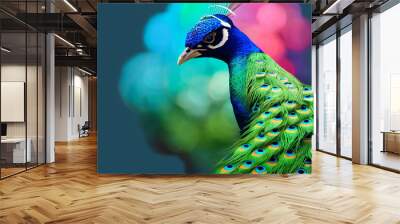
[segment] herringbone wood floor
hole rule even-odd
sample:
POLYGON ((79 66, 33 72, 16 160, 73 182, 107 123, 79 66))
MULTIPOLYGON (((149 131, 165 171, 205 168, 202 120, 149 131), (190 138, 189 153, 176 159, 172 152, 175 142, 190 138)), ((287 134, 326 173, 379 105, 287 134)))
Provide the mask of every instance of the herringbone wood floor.
POLYGON ((0 223, 211 223, 375 223, 400 223, 400 175, 375 168, 366 166, 353 165, 348 161, 317 152, 314 156, 314 174, 288 177, 274 176, 196 177, 166 176, 96 175, 96 139, 92 137, 80 141, 57 145, 57 163, 40 167, 7 179, 0 181, 0 223))

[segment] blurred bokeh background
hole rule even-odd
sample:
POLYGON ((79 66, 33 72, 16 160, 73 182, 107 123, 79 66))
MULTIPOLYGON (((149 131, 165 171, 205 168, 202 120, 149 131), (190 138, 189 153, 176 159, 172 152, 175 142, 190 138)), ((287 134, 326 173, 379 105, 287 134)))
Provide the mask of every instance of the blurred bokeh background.
MULTIPOLYGON (((183 160, 188 173, 206 173, 212 170, 213 166, 223 155, 224 150, 236 141, 240 135, 233 113, 229 98, 229 81, 227 65, 220 61, 213 59, 194 59, 180 66, 176 64, 178 56, 184 48, 186 33, 201 17, 216 11, 215 4, 172 3, 167 5, 164 12, 150 16, 145 24, 133 24, 132 29, 143 29, 143 39, 134 41, 142 41, 147 51, 137 52, 132 52, 132 56, 125 62, 120 76, 119 87, 120 95, 127 106, 139 116, 148 140, 156 152, 177 154, 183 160)), ((237 27, 250 37, 261 49, 272 57, 284 68, 299 78, 303 83, 311 84, 311 30, 310 6, 302 4, 243 3, 235 10, 236 16, 230 16, 237 27)))

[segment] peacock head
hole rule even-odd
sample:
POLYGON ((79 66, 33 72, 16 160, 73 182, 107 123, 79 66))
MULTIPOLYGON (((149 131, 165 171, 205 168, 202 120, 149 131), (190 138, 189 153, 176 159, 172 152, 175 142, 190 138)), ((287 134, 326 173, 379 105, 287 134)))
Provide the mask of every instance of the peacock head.
POLYGON ((211 57, 223 60, 224 55, 224 51, 226 52, 232 31, 235 28, 233 23, 229 17, 225 15, 219 14, 213 14, 215 15, 204 16, 187 34, 185 44, 185 49, 179 57, 177 62, 179 65, 193 58, 206 57, 211 57))

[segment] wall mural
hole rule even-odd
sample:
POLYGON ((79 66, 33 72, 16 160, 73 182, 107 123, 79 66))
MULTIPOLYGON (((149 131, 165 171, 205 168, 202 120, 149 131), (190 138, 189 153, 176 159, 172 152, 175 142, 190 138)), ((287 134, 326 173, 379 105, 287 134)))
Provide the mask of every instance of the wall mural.
POLYGON ((313 133, 313 92, 311 88, 311 10, 308 4, 246 3, 225 4, 221 3, 174 3, 168 4, 101 4, 99 8, 99 146, 98 172, 103 173, 150 173, 259 174, 311 173, 311 137, 313 133), (130 20, 126 27, 121 24, 123 19, 130 20))

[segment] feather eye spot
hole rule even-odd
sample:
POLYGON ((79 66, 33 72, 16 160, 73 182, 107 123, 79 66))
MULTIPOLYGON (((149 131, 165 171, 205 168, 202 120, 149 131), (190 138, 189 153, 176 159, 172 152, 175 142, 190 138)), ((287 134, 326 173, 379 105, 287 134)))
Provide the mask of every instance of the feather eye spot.
POLYGON ((279 114, 275 116, 275 119, 279 119, 277 120, 282 119, 282 115, 279 114))
POLYGON ((278 142, 274 142, 273 141, 272 146, 277 147, 275 146, 279 146, 279 143, 278 142))
POLYGON ((231 173, 234 169, 235 167, 231 164, 229 164, 227 165, 222 168, 221 168, 219 172, 222 174, 224 174, 231 173))
POLYGON ((275 108, 280 106, 280 104, 278 103, 276 103, 271 106, 275 108))
POLYGON ((301 168, 297 170, 297 173, 300 174, 304 174, 305 172, 305 170, 301 168))
POLYGON ((307 87, 305 87, 304 90, 306 91, 310 91, 311 89, 307 87))
POLYGON ((285 154, 284 157, 284 158, 288 159, 292 159, 296 158, 296 154, 295 154, 294 150, 290 149, 288 149, 285 154))
POLYGON ((269 112, 264 112, 264 115, 270 115, 272 113, 268 111, 269 112))
POLYGON ((257 124, 262 125, 265 123, 262 121, 258 121, 257 124))
POLYGON ((257 166, 253 171, 252 173, 255 174, 262 174, 266 172, 266 168, 263 166, 257 166))
POLYGON ((264 149, 260 149, 262 148, 258 149, 252 152, 252 156, 257 157, 259 157, 263 155, 264 153, 264 149))
POLYGON ((256 168, 258 171, 262 171, 265 170, 265 167, 261 166, 259 166, 256 168))
POLYGON ((296 128, 296 126, 292 125, 291 125, 287 128, 290 130, 295 130, 296 128))
POLYGON ((253 108, 253 112, 254 112, 258 111, 259 107, 259 104, 257 103, 255 104, 254 104, 253 108))
POLYGON ((296 113, 292 111, 293 112, 291 112, 288 114, 292 116, 296 115, 296 113))
POLYGON ((304 105, 302 105, 301 108, 301 110, 307 110, 307 107, 304 105))
POLYGON ((267 96, 266 99, 268 101, 272 99, 272 97, 271 96, 267 96))
POLYGON ((249 160, 245 162, 247 165, 251 165, 252 163, 253 162, 249 160))
POLYGON ((249 150, 250 148, 250 144, 246 143, 247 144, 244 144, 237 149, 239 152, 245 152, 249 150))
POLYGON ((304 161, 305 164, 311 164, 312 162, 310 158, 306 158, 304 161))
POLYGON ((273 133, 277 133, 278 132, 278 128, 277 130, 276 128, 272 130, 273 133))
POLYGON ((266 135, 264 133, 260 133, 258 136, 260 138, 262 138, 266 135))

